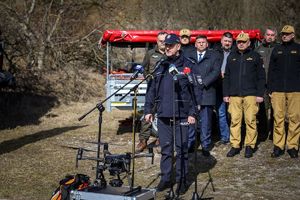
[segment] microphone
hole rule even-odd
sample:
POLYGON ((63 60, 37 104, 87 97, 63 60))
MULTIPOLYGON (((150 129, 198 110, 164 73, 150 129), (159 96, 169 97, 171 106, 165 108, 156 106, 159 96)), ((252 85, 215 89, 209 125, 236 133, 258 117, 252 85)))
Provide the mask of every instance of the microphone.
POLYGON ((173 76, 173 80, 177 81, 175 80, 177 80, 177 76, 175 75, 179 74, 179 72, 175 65, 174 64, 170 64, 169 69, 169 73, 173 76))
POLYGON ((185 67, 183 71, 184 73, 187 77, 191 85, 192 84, 193 86, 194 80, 193 82, 193 78, 190 73, 191 73, 191 69, 189 67, 185 67))
MULTIPOLYGON (((191 69, 189 67, 185 67, 183 71, 185 75, 186 75, 191 86, 193 87, 194 81, 194 80, 190 73, 191 73, 191 69)), ((193 90, 191 90, 193 100, 196 105, 197 112, 198 111, 202 110, 201 109, 201 105, 199 103, 198 105, 196 101, 196 99, 195 94, 193 90)))
POLYGON ((142 65, 137 65, 133 67, 135 71, 130 78, 130 80, 132 80, 136 79, 139 73, 143 73, 144 69, 142 65))

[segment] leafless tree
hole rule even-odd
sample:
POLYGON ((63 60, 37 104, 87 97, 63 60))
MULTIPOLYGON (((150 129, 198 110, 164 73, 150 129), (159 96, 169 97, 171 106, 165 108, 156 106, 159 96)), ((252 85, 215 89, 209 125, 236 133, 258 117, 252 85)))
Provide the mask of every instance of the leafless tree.
MULTIPOLYGON (((8 44, 12 44, 11 48, 10 60, 16 65, 29 68, 43 69, 50 64, 58 66, 59 56, 67 49, 73 46, 76 53, 80 48, 77 47, 84 44, 89 45, 96 41, 91 41, 92 35, 97 33, 100 27, 92 27, 89 31, 87 26, 84 33, 79 34, 75 31, 78 29, 78 20, 73 25, 74 19, 70 18, 74 16, 76 20, 84 8, 84 3, 74 3, 71 1, 58 0, 60 1, 49 0, 43 2, 34 0, 28 1, 24 0, 23 2, 19 1, 8 1, 0 2, 0 9, 4 19, 1 24, 7 31, 6 35, 8 44), (26 58, 21 59, 23 62, 16 56, 14 52, 18 52, 22 49, 21 55, 27 54, 26 58)), ((97 61, 101 61, 100 57, 96 56, 97 61)))
MULTIPOLYGON (((151 30, 177 30, 183 28, 188 28, 193 30, 206 29, 263 29, 269 26, 275 27, 279 30, 285 24, 295 25, 297 37, 300 32, 300 5, 297 0, 259 0, 251 1, 243 0, 239 1, 233 0, 167 0, 163 1, 157 0, 150 1, 146 0, 110 0, 106 1, 100 0, 46 0, 42 1, 34 0, 1 0, 0 5, 0 28, 5 44, 5 59, 12 68, 20 71, 19 76, 24 76, 22 83, 32 88, 42 79, 46 79, 45 74, 58 73, 64 73, 57 75, 63 80, 55 81, 65 85, 67 81, 71 81, 73 89, 78 91, 78 84, 83 80, 82 69, 92 68, 96 69, 100 65, 105 66, 104 56, 105 52, 96 46, 103 31, 107 29, 120 29, 127 30, 132 29, 151 30), (27 72, 36 75, 32 78, 25 77, 27 72)), ((50 82, 40 83, 46 87, 45 91, 56 90, 55 88, 49 88, 50 82)))

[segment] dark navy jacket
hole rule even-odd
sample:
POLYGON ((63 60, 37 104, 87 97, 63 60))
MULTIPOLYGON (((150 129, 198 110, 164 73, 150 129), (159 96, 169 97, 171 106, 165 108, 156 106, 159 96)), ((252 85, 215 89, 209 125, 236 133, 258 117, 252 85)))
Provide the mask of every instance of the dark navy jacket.
POLYGON ((266 75, 263 66, 263 61, 261 56, 256 52, 248 48, 245 52, 241 53, 237 50, 231 52, 227 59, 227 63, 223 83, 223 97, 230 96, 237 96, 241 97, 250 96, 255 96, 262 97, 264 96, 266 79, 265 80, 266 75))
POLYGON ((187 58, 189 58, 193 57, 193 53, 196 51, 196 47, 193 45, 190 44, 186 45, 181 45, 181 51, 182 51, 184 56, 187 58))
POLYGON ((277 46, 273 49, 270 61, 269 69, 268 82, 268 92, 300 92, 300 44, 291 41, 291 42, 281 44, 277 46))
POLYGON ((167 58, 167 60, 161 64, 155 72, 153 78, 149 81, 147 89, 146 98, 144 109, 144 114, 150 114, 155 104, 158 117, 166 117, 170 118, 173 117, 173 103, 175 100, 175 117, 180 118, 186 118, 189 116, 195 116, 195 106, 192 99, 190 84, 186 75, 183 74, 184 67, 188 67, 187 66, 188 61, 182 54, 180 50, 180 56, 173 58, 167 58), (173 97, 173 76, 169 72, 169 68, 170 64, 174 64, 180 73, 177 76, 177 81, 175 81, 175 94, 173 97))
POLYGON ((206 50, 206 52, 204 56, 200 62, 198 62, 198 58, 197 51, 195 51, 193 57, 191 58, 195 61, 192 67, 192 71, 198 83, 202 85, 203 86, 197 88, 195 92, 197 94, 203 92, 202 98, 201 102, 197 102, 201 105, 215 105, 216 103, 216 82, 220 75, 222 62, 220 55, 216 52, 212 50, 206 50))

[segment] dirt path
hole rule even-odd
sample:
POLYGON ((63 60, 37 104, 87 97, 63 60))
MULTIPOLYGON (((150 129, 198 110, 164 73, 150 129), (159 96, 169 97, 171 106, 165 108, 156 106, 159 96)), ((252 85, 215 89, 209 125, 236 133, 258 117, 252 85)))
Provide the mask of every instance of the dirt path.
MULTIPOLYGON (((75 166, 75 159, 78 146, 96 150, 96 146, 86 141, 97 141, 98 127, 98 112, 96 111, 86 117, 83 121, 79 122, 77 118, 95 106, 97 99, 86 103, 74 103, 53 108, 40 119, 40 123, 36 125, 19 126, 13 129, 0 130, 0 199, 49 199, 51 194, 58 185, 58 181, 68 174, 82 173, 90 175, 93 180, 96 172, 91 168, 96 164, 92 161, 81 161, 77 170, 75 166)), ((211 158, 204 158, 199 150, 197 167, 193 168, 193 154, 190 154, 190 189, 181 199, 191 199, 194 188, 193 177, 197 174, 199 196, 204 191, 203 198, 226 199, 299 199, 300 193, 300 164, 299 159, 291 160, 287 154, 278 159, 271 159, 270 154, 272 147, 271 141, 267 140, 259 145, 259 149, 251 159, 245 159, 243 150, 240 155, 233 158, 226 158, 225 156, 230 147, 226 146, 214 147, 211 158), (211 174, 215 191, 214 193, 211 184, 205 188, 211 174)), ((109 143, 109 150, 114 153, 131 152, 132 137, 130 121, 120 126, 121 121, 129 117, 132 113, 124 111, 115 111, 111 113, 103 112, 102 140, 109 143)), ((136 162, 136 184, 145 187, 155 187, 159 180, 158 176, 160 155, 156 153, 153 166, 149 158, 139 158, 136 162)), ((158 199, 163 199, 164 193, 157 194, 158 199)), ((85 155, 95 156, 95 152, 89 152, 85 155)))

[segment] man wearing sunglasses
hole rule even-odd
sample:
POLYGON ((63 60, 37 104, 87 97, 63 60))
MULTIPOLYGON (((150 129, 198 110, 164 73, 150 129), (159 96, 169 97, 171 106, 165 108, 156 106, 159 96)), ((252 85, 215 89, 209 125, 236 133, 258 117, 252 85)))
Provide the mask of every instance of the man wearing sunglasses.
POLYGON ((252 157, 256 146, 257 136, 256 115, 259 108, 259 103, 263 102, 263 97, 265 90, 266 75, 263 66, 263 61, 260 55, 249 47, 251 42, 247 33, 242 32, 236 37, 237 49, 231 52, 232 53, 228 56, 223 83, 223 100, 229 103, 228 111, 231 115, 230 134, 230 140, 231 148, 226 157, 232 157, 240 153, 241 145, 241 129, 242 119, 244 115, 246 127, 246 134, 244 143, 245 149, 245 157, 248 158, 252 157))
POLYGON ((195 46, 190 43, 191 35, 191 31, 188 29, 181 29, 179 33, 181 46, 180 50, 183 52, 184 56, 188 58, 192 57, 193 54, 196 50, 195 46))
POLYGON ((274 48, 271 55, 268 76, 268 91, 271 98, 271 102, 274 113, 274 121, 273 140, 274 148, 271 156, 275 158, 284 154, 285 144, 287 147, 287 151, 291 158, 297 158, 299 149, 300 125, 300 44, 294 42, 295 34, 295 30, 293 26, 289 25, 285 25, 281 31, 281 37, 282 43, 274 48), (288 133, 286 138, 285 125, 285 119, 286 115, 288 120, 288 133))

